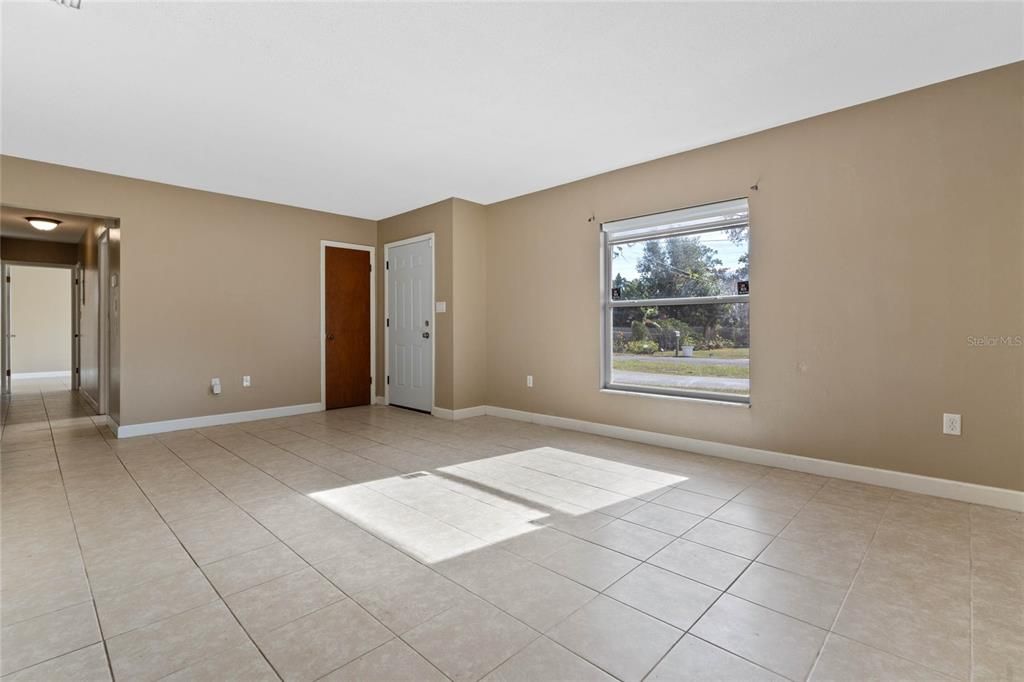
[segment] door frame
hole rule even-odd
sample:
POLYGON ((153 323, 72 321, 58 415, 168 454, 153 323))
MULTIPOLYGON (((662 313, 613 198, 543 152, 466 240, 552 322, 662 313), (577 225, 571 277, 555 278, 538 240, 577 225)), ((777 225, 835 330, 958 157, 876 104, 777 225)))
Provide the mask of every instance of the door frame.
POLYGON ((326 411, 326 328, 325 257, 327 248, 339 248, 369 252, 370 262, 369 276, 370 286, 370 347, 371 405, 376 402, 376 310, 375 287, 376 273, 374 272, 376 247, 366 245, 326 240, 320 240, 320 355, 320 411, 326 411))
POLYGON ((81 308, 82 286, 81 278, 83 270, 80 264, 72 265, 72 360, 71 391, 80 391, 80 367, 81 351, 80 347, 81 325, 81 308))
POLYGON ((104 226, 97 239, 99 305, 98 309, 99 321, 99 361, 98 365, 99 377, 98 387, 99 401, 97 413, 101 415, 109 414, 109 387, 110 369, 109 346, 109 294, 110 278, 109 255, 109 228, 104 226))
POLYGON ((436 406, 436 354, 437 342, 436 305, 436 241, 434 232, 429 232, 421 235, 386 243, 384 248, 385 266, 384 276, 385 288, 385 298, 384 311, 386 323, 384 329, 385 378, 384 405, 390 405, 390 386, 389 381, 390 369, 389 326, 387 322, 390 316, 389 305, 390 307, 389 287, 390 271, 388 266, 390 249, 422 241, 428 241, 431 254, 430 324, 434 341, 431 345, 431 414, 436 406))

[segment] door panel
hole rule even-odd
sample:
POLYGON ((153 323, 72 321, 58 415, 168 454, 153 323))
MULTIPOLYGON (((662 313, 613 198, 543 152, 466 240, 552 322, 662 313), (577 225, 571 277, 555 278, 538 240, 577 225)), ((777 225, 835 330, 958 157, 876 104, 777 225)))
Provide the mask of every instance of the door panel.
POLYGON ((389 373, 389 402, 394 405, 430 412, 433 405, 433 345, 434 341, 433 314, 433 268, 431 243, 429 239, 393 247, 388 250, 388 268, 387 272, 389 303, 388 341, 389 373))
POLYGON ((325 248, 325 400, 327 409, 371 404, 371 382, 370 255, 368 251, 331 247, 325 248))

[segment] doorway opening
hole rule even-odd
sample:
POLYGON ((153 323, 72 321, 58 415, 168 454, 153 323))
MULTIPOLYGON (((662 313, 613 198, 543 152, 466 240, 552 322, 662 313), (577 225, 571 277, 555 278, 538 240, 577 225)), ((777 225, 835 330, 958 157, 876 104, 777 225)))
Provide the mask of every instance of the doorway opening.
POLYGON ((386 371, 385 400, 387 404, 428 413, 434 409, 435 361, 435 329, 434 233, 385 244, 385 289, 386 293, 385 326, 385 355, 386 371))
POLYGON ((376 247, 321 240, 321 408, 325 410, 373 404, 374 399, 376 350, 375 345, 375 278, 373 269, 376 247))
POLYGON ((50 379, 52 385, 63 385, 71 389, 74 362, 72 322, 73 318, 74 286, 73 266, 14 265, 4 263, 4 279, 7 286, 6 302, 9 307, 9 349, 11 381, 50 379))
POLYGON ((111 381, 112 376, 118 376, 120 315, 119 274, 120 225, 118 219, 4 205, 0 207, 3 235, 0 244, 0 265, 2 269, 2 348, 0 352, 3 397, 7 403, 15 385, 38 381, 42 392, 71 391, 97 415, 106 415, 115 427, 119 419, 119 381, 111 381))

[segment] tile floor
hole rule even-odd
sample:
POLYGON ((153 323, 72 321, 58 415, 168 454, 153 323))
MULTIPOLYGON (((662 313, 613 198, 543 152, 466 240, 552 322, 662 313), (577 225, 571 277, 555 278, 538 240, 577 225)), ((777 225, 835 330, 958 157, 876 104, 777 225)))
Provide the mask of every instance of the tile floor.
POLYGON ((392 408, 360 408, 118 441, 59 381, 19 383, 4 410, 0 675, 6 680, 542 680, 968 680, 1020 680, 1024 674, 1024 520, 1010 512, 487 417, 453 423, 392 408))

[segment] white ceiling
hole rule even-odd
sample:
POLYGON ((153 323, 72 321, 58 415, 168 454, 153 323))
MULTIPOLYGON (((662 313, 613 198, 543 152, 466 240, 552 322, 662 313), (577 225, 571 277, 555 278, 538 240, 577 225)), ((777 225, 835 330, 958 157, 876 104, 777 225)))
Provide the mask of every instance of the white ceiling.
POLYGON ((2 148, 7 154, 208 190, 375 219, 453 196, 487 203, 715 142, 1024 58, 1024 2, 972 2, 577 4, 192 3, 84 1, 80 11, 45 0, 29 0, 2 3, 2 148))

